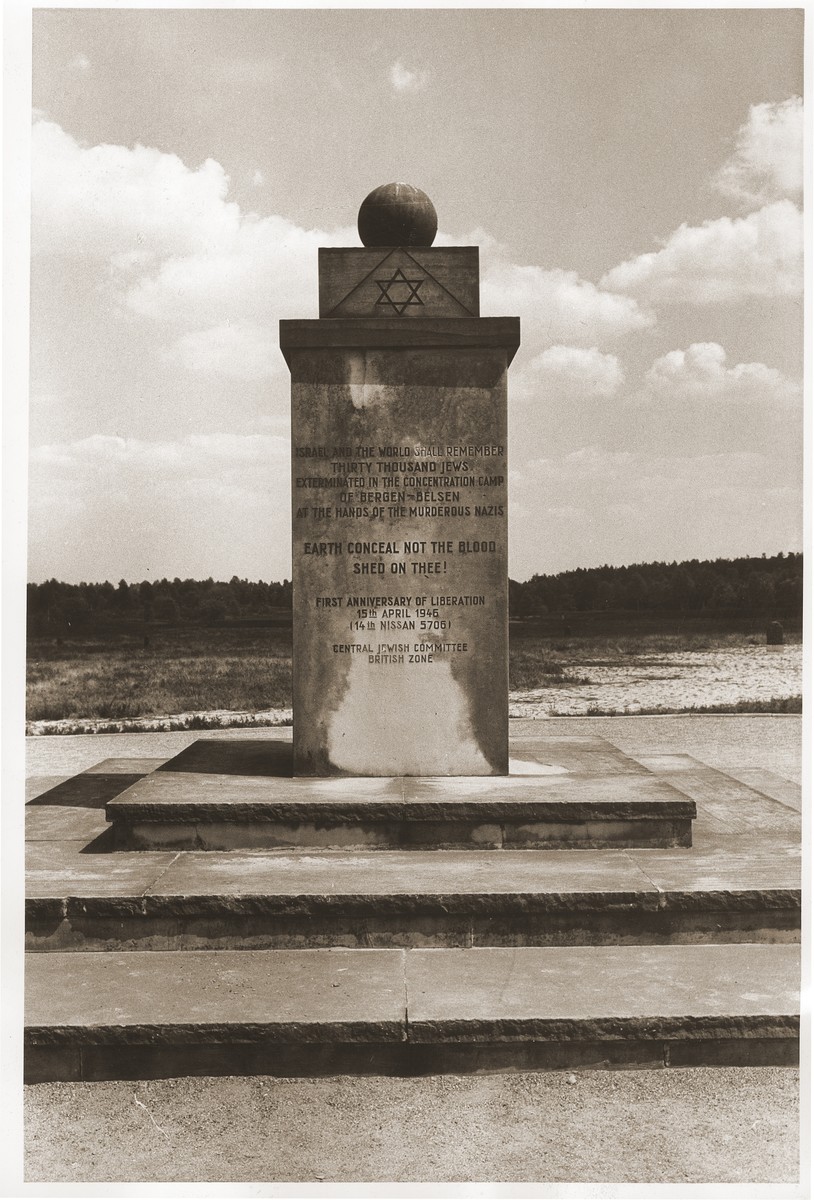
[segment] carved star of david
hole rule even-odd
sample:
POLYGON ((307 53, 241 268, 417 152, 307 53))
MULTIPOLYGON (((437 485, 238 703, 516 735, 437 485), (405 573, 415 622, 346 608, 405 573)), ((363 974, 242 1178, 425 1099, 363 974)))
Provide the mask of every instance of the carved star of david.
POLYGON ((403 315, 406 308, 413 305, 423 306, 423 302, 418 295, 419 288, 423 285, 424 279, 408 279, 399 266, 390 279, 375 281, 380 290, 381 294, 376 302, 377 306, 385 305, 393 309, 399 316, 403 315), (392 288, 396 289, 395 295, 390 293, 392 288))

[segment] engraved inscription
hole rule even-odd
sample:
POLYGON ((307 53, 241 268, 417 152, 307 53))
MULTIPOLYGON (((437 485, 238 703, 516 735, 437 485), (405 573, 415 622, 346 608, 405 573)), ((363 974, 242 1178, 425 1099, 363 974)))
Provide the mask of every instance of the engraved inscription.
MULTIPOLYGON (((503 518, 505 511, 505 450, 502 444, 472 444, 340 446, 295 445, 294 508, 295 553, 311 558, 346 559, 345 581, 402 577, 418 586, 420 594, 401 592, 318 594, 309 597, 308 606, 318 612, 342 610, 348 643, 331 641, 333 654, 362 654, 371 667, 427 663, 472 653, 471 637, 455 637, 456 610, 487 607, 487 596, 456 586, 460 563, 476 556, 490 558, 500 553, 500 536, 488 537, 488 518, 503 518), (441 516, 451 535, 460 520, 462 533, 471 533, 471 517, 486 518, 483 537, 421 536, 422 528, 441 516), (320 492, 320 500, 332 489, 332 504, 310 503, 312 493, 320 492), (395 537, 393 521, 413 533, 412 537, 395 537), (331 529, 334 537, 314 537, 316 525, 331 529), (418 641, 395 641, 392 635, 416 634, 418 641), (336 538, 338 519, 346 531, 355 535, 336 538), (366 535, 360 522, 368 521, 371 532, 366 535), (297 539, 298 526, 306 535, 297 539)), ((332 617, 330 628, 336 633, 338 627, 332 617)))

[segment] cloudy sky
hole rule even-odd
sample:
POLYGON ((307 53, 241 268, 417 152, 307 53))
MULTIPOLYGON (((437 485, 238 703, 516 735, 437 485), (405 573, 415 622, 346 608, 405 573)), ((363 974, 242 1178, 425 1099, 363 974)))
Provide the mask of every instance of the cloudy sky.
POLYGON ((439 212, 439 243, 481 246, 482 314, 521 316, 522 347, 510 371, 510 571, 515 579, 587 565, 793 551, 802 545, 802 12, 789 10, 247 10, 95 10, 35 11, 33 69, 29 579, 87 580, 198 577, 289 578, 288 374, 276 344, 278 318, 317 316, 316 250, 321 245, 359 245, 354 222, 361 198, 380 183, 402 179, 426 190, 439 212))

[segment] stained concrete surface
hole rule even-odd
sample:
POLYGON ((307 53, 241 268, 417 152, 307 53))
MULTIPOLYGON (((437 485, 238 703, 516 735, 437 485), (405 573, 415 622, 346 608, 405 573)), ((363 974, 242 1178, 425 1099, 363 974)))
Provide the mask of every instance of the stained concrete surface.
MULTIPOLYGON (((685 753, 724 773, 737 775, 744 768, 768 770, 797 783, 802 780, 802 718, 798 715, 731 715, 719 716, 678 714, 664 717, 554 718, 544 723, 544 731, 576 730, 605 737, 624 752, 636 758, 644 754, 685 753)), ((540 723, 533 721, 511 721, 511 734, 516 737, 526 732, 532 735, 541 729, 540 723)))
POLYGON ((26 813, 25 830, 26 842, 60 843, 67 841, 81 841, 86 844, 107 830, 108 826, 103 810, 71 807, 44 807, 30 808, 26 813))
POLYGON ((71 1040, 85 1044, 154 1041, 153 1030, 176 1031, 174 1036, 184 1042, 236 1040, 234 1028, 246 1026, 249 1032, 242 1040, 260 1040, 251 1034, 252 1028, 273 1031, 279 1040, 378 1041, 402 1040, 405 1017, 404 952, 397 950, 338 950, 265 951, 98 952, 35 955, 26 968, 26 1025, 48 1031, 37 1043, 71 1040), (52 986, 55 976, 62 982, 59 992, 52 986), (109 1032, 99 1039, 99 1027, 109 1032))
POLYGON ((292 583, 294 594, 293 660, 309 664, 309 671, 294 672, 294 749, 297 775, 502 775, 508 767, 508 663, 506 377, 509 350, 517 345, 517 331, 501 349, 488 344, 495 331, 493 320, 428 318, 404 322, 374 319, 378 334, 390 323, 401 344, 378 348, 358 341, 363 321, 353 318, 281 323, 281 342, 292 376, 292 583), (425 344, 428 329, 437 337, 434 348, 425 344), (461 346, 466 331, 475 345, 461 346))
POLYGON ((56 1182, 443 1181, 644 1183, 794 1183, 798 1177, 798 1071, 788 1068, 695 1068, 668 1071, 604 1071, 523 1073, 465 1077, 276 1079, 267 1077, 35 1085, 27 1089, 27 1180, 56 1182))
POLYGON ((202 863, 200 854, 182 852, 156 883, 147 889, 150 896, 220 895, 232 898, 275 895, 297 897, 302 901, 329 897, 338 900, 345 896, 401 896, 409 909, 412 900, 436 897, 448 905, 455 896, 488 898, 497 893, 558 897, 604 896, 608 903, 648 892, 652 897, 651 908, 657 905, 657 888, 623 850, 585 851, 572 858, 556 851, 505 851, 498 860, 491 851, 449 851, 440 857, 436 851, 384 851, 373 854, 305 854, 209 852, 202 863))
MULTIPOLYGON (((111 819, 173 820, 218 819, 269 820, 310 819, 312 812, 337 821, 404 819, 466 819, 539 815, 578 820, 646 815, 692 818, 694 809, 685 795, 663 779, 646 775, 594 776, 542 774, 488 778, 300 778, 294 779, 185 773, 163 769, 139 780, 109 801, 106 809, 111 819)), ((747 795, 751 790, 739 785, 747 795)))
POLYGON ((706 1038, 704 1018, 713 1017, 718 1030, 731 1028, 734 1037, 745 1019, 793 1017, 799 1006, 799 961, 796 947, 764 945, 708 945, 700 946, 485 947, 455 950, 414 950, 405 955, 410 1036, 421 1041, 445 1038, 478 1038, 490 1032, 509 1037, 544 1035, 550 1024, 562 1024, 588 1038, 591 1027, 646 1026, 651 1037, 661 1022, 676 1018, 684 1036, 706 1038))
POLYGON ((392 950, 376 949, 335 949, 203 951, 49 953, 32 956, 26 967, 26 1025, 32 1044, 195 1043, 273 1040, 277 1042, 402 1041, 561 1038, 579 1042, 619 1038, 734 1038, 746 1027, 755 1036, 782 1037, 794 1025, 799 1003, 799 951, 795 945, 726 945, 696 946, 595 946, 392 950))
POLYGON ((26 891, 29 898, 82 896, 135 897, 142 896, 151 885, 155 885, 177 856, 172 852, 122 852, 100 855, 83 853, 87 843, 79 841, 55 842, 31 842, 26 848, 26 891))

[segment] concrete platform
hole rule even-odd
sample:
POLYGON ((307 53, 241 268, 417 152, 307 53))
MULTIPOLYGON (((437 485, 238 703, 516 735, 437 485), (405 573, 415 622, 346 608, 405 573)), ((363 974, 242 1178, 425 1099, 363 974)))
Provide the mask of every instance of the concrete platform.
POLYGON ((28 847, 27 947, 31 950, 300 948, 313 947, 626 944, 716 942, 797 942, 800 924, 799 850, 792 845, 749 855, 741 848, 714 847, 695 853, 680 851, 451 851, 291 854, 284 852, 117 852, 108 855, 82 854, 82 843, 34 844, 28 847))
MULTIPOLYGON (((148 775, 162 766, 164 759, 107 759, 83 773, 37 792, 28 807, 26 937, 29 950, 301 948, 314 947, 627 944, 717 942, 798 942, 800 917, 799 813, 788 806, 684 754, 649 755, 641 762, 619 754, 601 738, 571 734, 513 742, 518 761, 527 765, 578 767, 589 777, 613 766, 634 777, 667 775, 675 788, 695 791, 697 777, 703 776, 705 801, 699 802, 693 849, 535 850, 492 850, 328 851, 113 851, 102 805, 116 797, 110 781, 118 779, 120 791, 132 783, 135 766, 148 775), (97 807, 76 807, 83 798, 97 807)), ((195 742, 185 754, 194 766, 222 767, 231 786, 245 782, 227 773, 235 764, 262 772, 291 763, 285 741, 237 738, 231 754, 223 738, 195 742)), ((795 783, 764 771, 763 786, 794 800, 795 783)))
POLYGON ((27 971, 26 1072, 28 1080, 142 1078, 205 1073, 317 1074, 342 1069, 373 1073, 416 1073, 553 1065, 661 1065, 720 1062, 792 1064, 798 1054, 798 949, 785 946, 653 946, 443 950, 349 950, 54 954, 30 956, 27 971))
POLYGON ((514 773, 506 777, 460 778, 293 778, 284 742, 202 740, 107 803, 105 810, 118 848, 227 850, 245 848, 393 849, 414 847, 451 848, 505 848, 641 846, 690 846, 696 806, 687 796, 601 739, 540 739, 522 743, 523 760, 514 759, 514 773))
MULTIPOLYGON (((797 1052, 795 955, 800 934, 799 789, 792 775, 758 767, 758 754, 743 753, 732 774, 688 754, 664 735, 673 727, 665 720, 643 739, 627 735, 624 754, 580 722, 556 722, 557 734, 513 740, 515 779, 466 781, 457 796, 458 814, 482 815, 481 805, 561 804, 563 792, 579 783, 582 804, 601 804, 607 782, 633 796, 654 789, 694 808, 693 846, 550 849, 501 842, 431 849, 416 839, 403 851, 377 842, 361 849, 290 848, 117 850, 104 811, 137 788, 163 777, 187 788, 213 777, 213 802, 232 812, 241 791, 251 805, 269 803, 258 789, 280 787, 295 806, 298 782, 286 774, 289 731, 270 731, 269 741, 239 732, 190 744, 191 734, 37 740, 29 794, 27 936, 29 954, 29 1079, 142 1078, 175 1074, 430 1073, 596 1066, 794 1063, 797 1052), (348 971, 355 961, 355 1008, 331 1007, 334 981, 326 965, 344 953, 348 971), (517 784, 528 793, 519 802, 499 793, 517 784), (293 1004, 303 1027, 296 1035, 286 1025, 293 1004), (68 777, 58 752, 85 771, 68 777), (124 756, 92 761, 92 746, 124 756), (220 1021, 230 1034, 207 1041, 220 1021), (391 1032, 371 1041, 378 1020, 391 1032), (242 1034, 255 1025, 262 1031, 246 1042, 242 1034), (620 995, 629 997, 624 1012, 613 1006, 620 995), (386 1004, 401 996, 398 1018, 386 1004), (342 1040, 346 1024, 361 1040, 342 1040), (113 1042, 97 1033, 117 1028, 113 1042)), ((437 814, 450 780, 363 780, 341 826, 351 828, 352 804, 377 807, 437 814)), ((327 791, 320 812, 330 811, 336 798, 327 791)), ((631 724, 617 721, 620 741, 631 724)), ((323 782, 348 789, 348 779, 323 782)))

